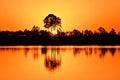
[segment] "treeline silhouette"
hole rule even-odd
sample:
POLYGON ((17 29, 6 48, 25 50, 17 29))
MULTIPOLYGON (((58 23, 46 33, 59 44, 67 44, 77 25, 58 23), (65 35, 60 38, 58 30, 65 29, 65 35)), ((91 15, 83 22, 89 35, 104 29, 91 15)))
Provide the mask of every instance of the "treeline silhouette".
POLYGON ((74 29, 73 31, 67 32, 62 32, 58 31, 58 34, 54 35, 50 32, 45 30, 39 30, 38 27, 36 29, 35 27, 30 31, 26 29, 23 31, 18 31, 14 32, 10 31, 0 31, 0 45, 120 45, 120 32, 116 33, 116 31, 112 28, 110 32, 108 32, 102 27, 101 27, 96 31, 92 32, 91 30, 86 30, 81 32, 78 30, 74 29))

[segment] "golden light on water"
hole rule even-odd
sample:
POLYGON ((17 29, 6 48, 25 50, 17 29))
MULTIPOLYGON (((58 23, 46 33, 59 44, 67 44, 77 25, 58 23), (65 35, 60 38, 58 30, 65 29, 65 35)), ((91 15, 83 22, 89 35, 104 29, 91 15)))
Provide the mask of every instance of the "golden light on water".
MULTIPOLYGON (((32 46, 28 45, 30 46, 0 46, 0 80, 120 80, 120 46, 65 46, 32 46)), ((96 30, 100 27, 103 27, 108 31, 112 30, 110 29, 114 27, 117 32, 120 31, 120 0, 0 0, 0 31, 6 30, 10 31, 23 30, 23 32, 26 28, 27 30, 31 30, 34 25, 37 25, 42 30, 46 29, 55 39, 57 43, 58 41, 56 39, 57 33, 58 35, 62 35, 58 32, 60 31, 59 27, 61 28, 63 32, 72 31, 75 29, 77 29, 81 31, 86 29, 91 30, 96 30), (49 29, 44 27, 43 19, 49 14, 54 14, 57 16, 61 18, 62 26, 63 27, 52 25, 49 29)), ((64 37, 60 38, 66 41, 64 37)), ((35 39, 29 41, 33 41, 33 44, 35 39)), ((25 39, 25 40, 30 38, 29 37, 25 39)), ((28 43, 30 42, 25 42, 28 43)))
POLYGON ((3 46, 1 47, 0 45, 0 80, 120 80, 120 53, 120 46, 3 46))

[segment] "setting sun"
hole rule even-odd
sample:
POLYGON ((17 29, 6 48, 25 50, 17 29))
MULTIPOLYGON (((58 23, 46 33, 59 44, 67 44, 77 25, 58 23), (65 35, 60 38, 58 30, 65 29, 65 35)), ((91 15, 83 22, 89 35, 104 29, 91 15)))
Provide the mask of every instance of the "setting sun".
POLYGON ((57 34, 57 31, 52 31, 52 33, 53 35, 57 34))

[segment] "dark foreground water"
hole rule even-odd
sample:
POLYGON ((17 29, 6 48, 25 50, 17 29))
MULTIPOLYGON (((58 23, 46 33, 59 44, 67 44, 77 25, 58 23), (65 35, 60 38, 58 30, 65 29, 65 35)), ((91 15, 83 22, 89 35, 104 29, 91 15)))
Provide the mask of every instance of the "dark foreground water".
POLYGON ((0 49, 0 80, 120 80, 120 46, 1 46, 0 49))

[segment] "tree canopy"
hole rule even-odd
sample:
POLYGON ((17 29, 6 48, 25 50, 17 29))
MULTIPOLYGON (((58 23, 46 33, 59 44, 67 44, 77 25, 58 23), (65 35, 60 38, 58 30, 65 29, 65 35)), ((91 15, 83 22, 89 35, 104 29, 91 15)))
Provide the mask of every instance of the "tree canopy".
POLYGON ((45 28, 49 28, 53 26, 55 26, 56 28, 57 25, 61 27, 61 19, 53 14, 48 14, 50 15, 46 16, 44 20, 43 19, 44 25, 45 28))

